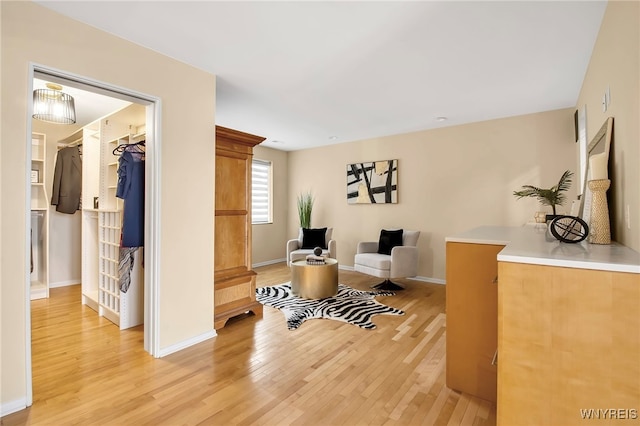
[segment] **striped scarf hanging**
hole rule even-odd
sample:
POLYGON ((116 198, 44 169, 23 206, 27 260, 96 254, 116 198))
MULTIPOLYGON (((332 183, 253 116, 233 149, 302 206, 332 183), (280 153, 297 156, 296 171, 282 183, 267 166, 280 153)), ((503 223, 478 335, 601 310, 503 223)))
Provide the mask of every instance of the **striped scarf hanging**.
POLYGON ((123 293, 127 292, 131 282, 131 272, 133 268, 134 264, 134 253, 139 247, 124 247, 120 248, 119 267, 119 285, 120 289, 123 293))

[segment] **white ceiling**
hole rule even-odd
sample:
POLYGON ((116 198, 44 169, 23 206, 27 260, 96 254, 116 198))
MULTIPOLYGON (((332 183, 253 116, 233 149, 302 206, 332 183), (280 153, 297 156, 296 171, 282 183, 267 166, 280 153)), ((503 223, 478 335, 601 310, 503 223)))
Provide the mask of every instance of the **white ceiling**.
POLYGON ((179 1, 39 1, 43 6, 217 75, 216 124, 267 137, 264 145, 283 150, 293 150, 575 106, 606 6, 606 1, 387 1, 322 1, 256 1, 179 1))
MULTIPOLYGON (((76 113, 76 124, 82 127, 89 124, 98 119, 106 116, 131 104, 132 103, 111 97, 87 91, 61 83, 63 92, 73 97, 76 113)), ((33 89, 46 89, 46 83, 52 79, 45 80, 34 77, 33 84, 33 89)))

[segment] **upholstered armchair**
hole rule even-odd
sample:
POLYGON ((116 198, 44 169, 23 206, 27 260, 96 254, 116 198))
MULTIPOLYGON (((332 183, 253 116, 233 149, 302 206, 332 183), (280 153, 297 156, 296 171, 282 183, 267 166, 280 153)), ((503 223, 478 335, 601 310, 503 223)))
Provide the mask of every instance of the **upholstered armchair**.
POLYGON ((382 283, 372 286, 372 288, 387 290, 401 290, 404 288, 390 280, 396 278, 415 277, 418 272, 418 259, 419 255, 417 243, 421 231, 399 230, 382 230, 378 242, 359 242, 354 261, 354 271, 386 279, 382 283))
POLYGON ((307 255, 312 254, 315 247, 321 247, 323 251, 322 255, 331 258, 336 259, 337 253, 337 246, 336 241, 332 239, 332 234, 333 228, 315 228, 307 229, 300 228, 300 230, 298 238, 289 240, 286 247, 287 257, 287 265, 290 266, 291 262, 296 260, 305 259, 307 255))

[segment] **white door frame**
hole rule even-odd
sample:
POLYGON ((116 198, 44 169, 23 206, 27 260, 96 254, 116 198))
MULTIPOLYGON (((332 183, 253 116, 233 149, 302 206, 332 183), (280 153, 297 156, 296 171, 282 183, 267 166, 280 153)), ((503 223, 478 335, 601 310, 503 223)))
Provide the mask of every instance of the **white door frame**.
POLYGON ((25 181, 26 193, 24 234, 26 243, 24 254, 25 262, 24 281, 26 309, 25 346, 26 388, 27 392, 26 405, 31 406, 33 402, 31 334, 30 272, 29 264, 31 193, 30 175, 32 150, 31 145, 33 103, 32 99, 34 74, 43 75, 52 80, 57 80, 63 84, 146 105, 146 137, 147 141, 145 159, 145 238, 144 261, 145 268, 144 281, 144 349, 156 358, 160 357, 159 320, 159 302, 160 228, 161 148, 161 102, 160 98, 35 63, 30 63, 28 73, 27 127, 25 181))

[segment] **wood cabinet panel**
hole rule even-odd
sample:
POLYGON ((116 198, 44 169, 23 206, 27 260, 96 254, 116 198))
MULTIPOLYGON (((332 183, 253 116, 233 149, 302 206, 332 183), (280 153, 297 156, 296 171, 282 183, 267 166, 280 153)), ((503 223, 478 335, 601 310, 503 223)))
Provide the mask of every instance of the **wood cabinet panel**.
POLYGON ((262 314, 262 305, 255 300, 255 273, 251 269, 251 168, 253 147, 266 139, 261 137, 218 126, 216 126, 216 179, 215 190, 214 285, 214 325, 216 329, 223 327, 229 318, 250 311, 258 315, 262 314))
POLYGON ((247 175, 250 179, 251 174, 247 169, 247 163, 246 159, 232 158, 220 155, 216 155, 216 185, 215 200, 216 210, 240 210, 246 213, 247 205, 247 175))
POLYGON ((248 224, 246 215, 242 216, 231 215, 233 216, 216 216, 214 270, 219 271, 240 267, 244 267, 246 271, 252 267, 248 262, 248 251, 250 243, 247 239, 248 233, 247 228, 248 224))
POLYGON ((505 246, 499 245, 446 242, 446 311, 447 319, 446 354, 447 358, 446 381, 448 387, 460 391, 494 402, 496 401, 497 369, 492 363, 497 346, 497 255, 505 246))
POLYGON ((639 424, 640 376, 640 274, 499 262, 500 277, 498 314, 499 328, 499 342, 497 425, 557 425, 578 424, 583 422, 581 409, 610 409, 623 410, 621 415, 629 415, 628 409, 636 409, 636 419, 616 419, 615 424, 639 424))
POLYGON ((214 292, 214 308, 215 312, 214 325, 216 329, 223 327, 229 318, 250 311, 257 315, 262 315, 263 308, 261 304, 255 301, 256 275, 254 271, 247 271, 236 275, 232 278, 217 280, 214 292))

